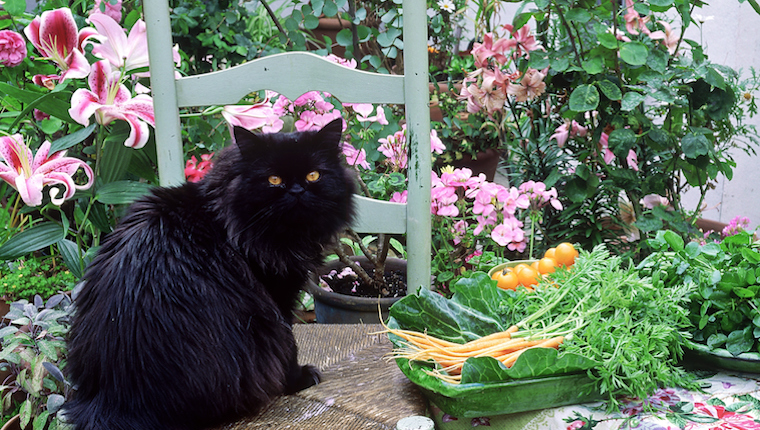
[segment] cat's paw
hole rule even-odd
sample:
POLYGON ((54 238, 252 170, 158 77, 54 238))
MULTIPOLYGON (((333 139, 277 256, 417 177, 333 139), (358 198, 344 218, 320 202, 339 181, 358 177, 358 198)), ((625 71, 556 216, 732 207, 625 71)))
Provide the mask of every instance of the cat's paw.
POLYGON ((315 366, 309 365, 299 366, 300 375, 292 375, 288 379, 288 383, 285 389, 285 394, 292 394, 317 384, 321 381, 321 375, 319 371, 315 366))

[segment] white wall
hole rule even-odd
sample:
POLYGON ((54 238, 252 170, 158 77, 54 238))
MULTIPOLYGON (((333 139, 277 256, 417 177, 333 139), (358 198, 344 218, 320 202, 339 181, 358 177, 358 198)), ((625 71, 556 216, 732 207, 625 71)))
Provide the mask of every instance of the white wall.
MULTIPOLYGON (((742 78, 748 78, 751 66, 760 70, 760 17, 746 2, 741 4, 736 0, 713 0, 711 5, 703 7, 696 12, 704 17, 712 15, 713 19, 706 21, 703 26, 702 40, 706 47, 706 51, 711 61, 733 67, 737 70, 742 69, 742 78)), ((760 186, 760 156, 749 156, 740 151, 734 151, 734 157, 737 164, 732 181, 722 178, 716 185, 716 189, 708 192, 702 217, 727 223, 736 216, 749 217, 751 229, 760 225, 760 200, 756 197, 760 186)), ((698 201, 698 193, 690 192, 685 195, 684 201, 694 207, 698 201)), ((698 29, 690 27, 687 31, 687 37, 700 41, 698 29)), ((760 118, 756 117, 746 121, 760 128, 760 118)), ((760 97, 756 92, 753 97, 760 97)))

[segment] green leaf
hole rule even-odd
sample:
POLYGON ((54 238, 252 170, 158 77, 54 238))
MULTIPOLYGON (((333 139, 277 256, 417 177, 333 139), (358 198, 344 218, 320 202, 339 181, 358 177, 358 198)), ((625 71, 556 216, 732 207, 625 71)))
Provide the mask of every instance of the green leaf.
POLYGON ((71 92, 49 92, 43 93, 22 89, 0 81, 0 94, 5 94, 15 98, 22 102, 30 104, 24 110, 28 110, 35 107, 41 111, 61 119, 67 122, 73 122, 68 112, 70 105, 71 92))
POLYGON ((633 66, 641 66, 646 64, 648 55, 648 49, 645 44, 637 41, 630 42, 625 42, 621 47, 619 52, 621 60, 633 66))
POLYGON ((583 112, 595 110, 598 106, 600 99, 599 93, 595 86, 589 84, 585 84, 577 87, 571 94, 569 102, 569 106, 572 111, 579 112, 583 112))
POLYGON ((619 157, 625 158, 630 150, 633 148, 637 141, 637 136, 631 129, 625 128, 613 130, 609 135, 608 140, 609 149, 616 155, 619 157))
POLYGON ((38 224, 15 235, 0 247, 0 260, 7 260, 20 257, 27 254, 41 249, 51 245, 59 241, 64 238, 66 233, 64 228, 59 224, 52 222, 44 222, 38 224))
POLYGON ((751 351, 754 341, 750 327, 746 327, 745 329, 735 330, 729 334, 726 343, 726 349, 734 356, 751 351))
POLYGON ((3 5, 3 9, 11 15, 15 17, 21 17, 24 13, 27 5, 25 0, 6 0, 3 5))
POLYGON ((622 93, 619 87, 614 83, 609 80, 605 79, 597 82, 597 84, 603 93, 608 99, 613 100, 621 100, 622 96, 622 93))
POLYGON ((609 32, 606 32, 598 34, 598 40, 602 46, 608 49, 616 50, 620 47, 622 42, 615 37, 615 35, 609 32))
POLYGON ((682 237, 678 234, 669 230, 664 233, 663 237, 665 241, 666 241, 673 251, 677 252, 681 252, 684 248, 685 243, 682 237))
POLYGON ((568 10, 565 14, 565 19, 577 23, 584 24, 588 22, 592 17, 591 13, 587 9, 583 8, 575 8, 568 10))
POLYGON ((89 137, 97 126, 97 123, 93 123, 86 127, 77 131, 55 140, 51 144, 50 153, 53 153, 70 148, 83 141, 89 137))
POLYGON ((96 200, 104 204, 130 204, 148 193, 152 186, 148 183, 129 181, 117 181, 106 184, 97 189, 95 196, 96 200))
POLYGON ((630 111, 636 108, 644 101, 646 97, 639 93, 632 91, 627 91, 623 96, 621 104, 621 109, 624 111, 630 111))
POLYGON ((601 73, 604 69, 604 64, 601 57, 593 57, 589 59, 582 62, 582 67, 588 74, 593 75, 601 73))
POLYGON ((347 47, 353 45, 353 35, 350 28, 344 28, 337 33, 336 38, 336 42, 341 46, 347 47))
POLYGON ((682 138, 681 145, 683 153, 686 157, 694 159, 700 155, 706 155, 709 151, 709 141, 704 135, 691 132, 682 138))
POLYGON ((122 126, 115 127, 113 133, 106 138, 101 156, 100 177, 103 184, 117 181, 123 179, 125 173, 130 163, 132 155, 135 149, 125 146, 123 143, 127 138, 129 134, 129 129, 126 123, 121 121, 122 126))

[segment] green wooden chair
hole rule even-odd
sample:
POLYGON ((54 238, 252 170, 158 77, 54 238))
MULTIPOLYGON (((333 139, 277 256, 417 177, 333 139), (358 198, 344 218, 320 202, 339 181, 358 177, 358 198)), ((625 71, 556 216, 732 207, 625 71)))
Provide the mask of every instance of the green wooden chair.
POLYGON ((407 233, 407 274, 410 293, 421 286, 429 289, 431 252, 430 179, 431 163, 426 19, 426 2, 418 0, 403 0, 405 75, 386 75, 349 69, 310 53, 296 52, 273 55, 220 71, 175 79, 172 57, 172 40, 168 0, 151 0, 143 3, 148 35, 151 81, 155 113, 159 178, 162 186, 178 185, 184 181, 184 163, 179 114, 179 108, 235 104, 248 94, 265 89, 275 91, 293 100, 305 92, 316 90, 330 92, 344 103, 389 103, 405 105, 410 159, 408 173, 408 204, 384 202, 357 196, 358 215, 354 230, 363 233, 407 233))

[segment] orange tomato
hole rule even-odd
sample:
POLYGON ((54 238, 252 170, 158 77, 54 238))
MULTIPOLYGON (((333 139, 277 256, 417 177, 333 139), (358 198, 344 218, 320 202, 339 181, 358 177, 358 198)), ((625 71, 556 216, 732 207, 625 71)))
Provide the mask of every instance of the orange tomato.
POLYGON ((555 250, 555 261, 560 265, 568 267, 572 266, 574 263, 576 258, 579 254, 575 247, 570 243, 565 242, 558 245, 555 250))
POLYGON ((530 266, 531 268, 535 270, 535 271, 540 273, 539 268, 539 260, 535 260, 530 266))
POLYGON ((531 267, 526 265, 523 269, 516 273, 520 284, 531 289, 531 286, 537 284, 539 281, 539 273, 531 267))
POLYGON ((544 257, 548 258, 555 259, 555 256, 556 248, 550 248, 545 252, 544 257))
POLYGON ((552 273, 556 270, 557 263, 553 258, 544 257, 537 261, 537 268, 539 273, 543 275, 545 274, 552 273))
POLYGON ((530 266, 528 264, 524 263, 520 263, 515 266, 511 269, 517 274, 519 274, 522 270, 526 268, 530 268, 530 266))
POLYGON ((507 268, 507 269, 495 272, 492 276, 492 279, 496 280, 498 288, 515 290, 519 283, 518 277, 513 270, 507 268))

